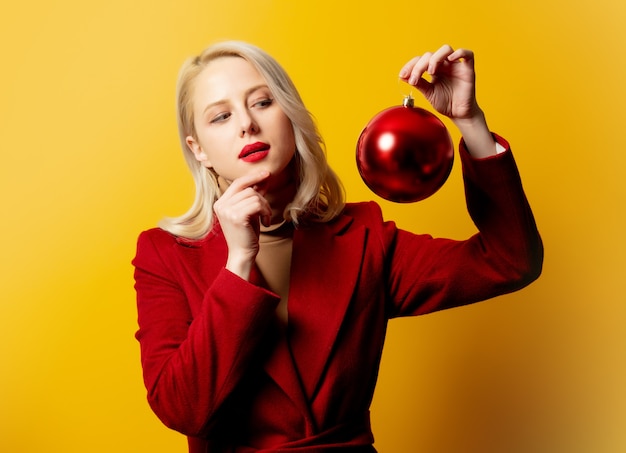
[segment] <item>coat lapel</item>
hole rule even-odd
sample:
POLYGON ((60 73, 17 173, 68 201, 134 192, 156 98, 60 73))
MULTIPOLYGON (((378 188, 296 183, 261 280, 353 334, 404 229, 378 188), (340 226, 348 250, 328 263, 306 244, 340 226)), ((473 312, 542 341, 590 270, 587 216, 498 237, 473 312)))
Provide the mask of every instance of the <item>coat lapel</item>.
POLYGON ((364 252, 365 234, 365 227, 350 228, 353 218, 343 215, 334 222, 296 230, 294 234, 290 289, 288 304, 289 319, 288 338, 295 365, 299 373, 305 393, 310 400, 314 398, 356 286, 364 252))
POLYGON ((304 414, 306 420, 313 420, 309 405, 305 396, 299 374, 296 369, 288 343, 286 335, 280 335, 268 360, 264 365, 264 369, 274 381, 299 409, 304 414))

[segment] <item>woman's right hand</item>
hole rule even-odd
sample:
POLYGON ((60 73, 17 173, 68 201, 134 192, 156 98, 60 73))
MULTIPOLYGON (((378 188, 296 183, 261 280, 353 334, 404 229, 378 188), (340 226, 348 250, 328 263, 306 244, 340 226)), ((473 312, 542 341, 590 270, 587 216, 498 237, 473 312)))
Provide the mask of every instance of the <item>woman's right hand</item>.
POLYGON ((271 216, 271 208, 264 196, 263 186, 269 176, 269 172, 261 172, 243 176, 234 180, 222 195, 214 204, 214 212, 218 219, 228 247, 228 257, 226 265, 226 269, 248 281, 251 269, 259 250, 260 221, 265 225, 269 225, 271 216))

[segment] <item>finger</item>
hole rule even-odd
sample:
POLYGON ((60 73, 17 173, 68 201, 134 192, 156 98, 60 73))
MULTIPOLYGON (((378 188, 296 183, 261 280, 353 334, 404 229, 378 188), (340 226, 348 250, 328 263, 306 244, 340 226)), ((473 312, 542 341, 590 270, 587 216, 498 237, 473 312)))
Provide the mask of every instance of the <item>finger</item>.
POLYGON ((237 209, 243 217, 247 219, 244 223, 256 226, 260 222, 265 226, 270 226, 272 213, 269 203, 262 197, 258 197, 254 198, 245 199, 241 204, 237 205, 237 209))
POLYGON ((451 46, 446 44, 441 47, 433 54, 429 60, 427 70, 429 74, 434 75, 437 71, 441 64, 448 61, 448 56, 455 52, 454 51, 451 46))
POLYGON ((267 218, 271 218, 271 209, 265 199, 257 195, 254 197, 248 197, 231 204, 220 204, 216 203, 214 206, 216 214, 222 225, 230 225, 237 228, 247 228, 251 227, 256 228, 261 219, 265 225, 267 222, 267 218))
POLYGON ((421 92, 424 97, 428 99, 431 95, 434 88, 433 89, 433 84, 424 78, 422 77, 413 85, 419 90, 417 91, 421 92))
POLYGON ((252 188, 262 196, 265 196, 268 190, 269 184, 268 178, 252 186, 252 188))
POLYGON ((402 68, 399 73, 399 78, 406 81, 409 77, 411 74, 413 68, 417 61, 418 61, 420 57, 416 56, 407 62, 402 68))
POLYGON ((245 207, 251 204, 259 204, 259 208, 255 211, 258 212, 265 211, 263 212, 271 211, 269 203, 264 196, 251 187, 247 187, 238 192, 234 192, 226 196, 220 197, 214 204, 215 210, 224 213, 231 211, 248 213, 253 211, 246 210, 245 207))
POLYGON ((262 171, 257 173, 258 172, 248 174, 235 179, 227 190, 231 190, 231 192, 238 192, 244 189, 249 187, 253 187, 256 185, 261 185, 261 183, 267 179, 271 174, 267 171, 262 171))
POLYGON ((271 223, 272 211, 270 204, 264 196, 258 193, 253 197, 251 197, 247 200, 250 204, 249 211, 253 216, 257 216, 260 220, 262 224, 269 227, 271 223))
POLYGON ((258 196, 256 197, 250 197, 243 200, 234 207, 233 211, 233 215, 237 217, 241 222, 248 223, 253 219, 257 220, 271 215, 271 209, 264 198, 258 196))
POLYGON ((411 85, 416 86, 419 81, 422 77, 428 67, 428 63, 432 55, 432 54, 428 52, 420 56, 416 57, 412 60, 410 65, 405 66, 406 70, 406 75, 405 80, 411 85))
POLYGON ((458 49, 451 54, 446 58, 450 62, 468 62, 473 66, 474 59, 474 55, 473 51, 466 49, 458 49))
POLYGON ((223 206, 226 208, 233 206, 251 197, 260 196, 252 187, 245 187, 238 191, 235 189, 226 193, 216 200, 215 205, 219 206, 223 206))

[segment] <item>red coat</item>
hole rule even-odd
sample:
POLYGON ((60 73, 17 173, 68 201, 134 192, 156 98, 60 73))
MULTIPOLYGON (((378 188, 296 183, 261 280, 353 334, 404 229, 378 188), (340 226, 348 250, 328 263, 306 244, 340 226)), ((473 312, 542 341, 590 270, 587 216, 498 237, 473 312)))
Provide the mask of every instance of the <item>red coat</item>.
POLYGON ((354 451, 374 451, 368 411, 374 391, 388 319, 395 317, 423 314, 490 298, 523 287, 540 276, 543 248, 510 151, 482 160, 473 160, 462 147, 461 152, 469 211, 480 232, 466 241, 439 239, 400 230, 391 222, 385 222, 376 203, 348 204, 343 214, 333 222, 297 228, 294 232, 287 333, 277 327, 275 313, 279 298, 263 287, 262 276, 255 270, 249 283, 224 269, 228 249, 218 226, 202 241, 189 242, 155 228, 140 234, 134 266, 138 304, 139 340, 149 403, 164 424, 189 436, 190 452, 322 451, 331 446, 359 446, 354 451))

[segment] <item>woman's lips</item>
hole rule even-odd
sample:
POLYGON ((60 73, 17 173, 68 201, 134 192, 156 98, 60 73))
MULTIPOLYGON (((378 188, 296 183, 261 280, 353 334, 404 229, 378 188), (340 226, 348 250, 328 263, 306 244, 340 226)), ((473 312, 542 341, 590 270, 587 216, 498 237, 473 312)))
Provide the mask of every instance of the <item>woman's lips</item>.
POLYGON ((262 159, 268 155, 270 147, 270 145, 266 143, 261 142, 257 142, 252 144, 246 145, 241 151, 238 157, 242 160, 246 162, 255 162, 262 159))

